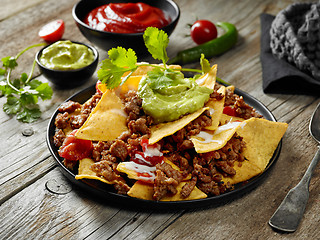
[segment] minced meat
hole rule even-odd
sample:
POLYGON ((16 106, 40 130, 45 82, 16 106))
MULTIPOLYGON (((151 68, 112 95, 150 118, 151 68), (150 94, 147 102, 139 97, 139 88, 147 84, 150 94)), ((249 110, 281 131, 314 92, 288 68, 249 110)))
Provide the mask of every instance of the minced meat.
MULTIPOLYGON (((199 154, 195 152, 193 144, 190 137, 197 134, 207 126, 211 126, 212 122, 210 113, 207 109, 196 119, 191 122, 186 126, 170 136, 166 137, 159 141, 164 157, 180 168, 180 171, 173 168, 170 164, 163 162, 156 166, 156 176, 154 182, 154 193, 153 198, 158 201, 167 194, 177 194, 177 187, 189 174, 191 178, 182 188, 180 194, 182 198, 187 198, 196 186, 205 193, 211 195, 218 195, 231 190, 232 186, 228 183, 222 182, 222 176, 231 176, 237 173, 234 168, 235 163, 240 164, 244 161, 243 152, 245 145, 241 137, 236 134, 230 139, 224 147, 218 150, 206 153, 199 154)), ((130 91, 120 97, 124 105, 124 111, 128 114, 127 121, 128 131, 122 133, 116 140, 93 142, 92 159, 96 162, 90 167, 97 175, 113 183, 115 190, 120 194, 125 194, 129 191, 133 181, 129 180, 126 175, 118 172, 116 168, 120 162, 127 161, 138 151, 143 151, 140 143, 141 139, 150 137, 150 129, 153 123, 153 119, 149 116, 145 116, 142 106, 142 99, 138 96, 136 91, 130 91)), ((54 142, 55 146, 60 147, 65 137, 63 130, 68 127, 72 129, 77 129, 81 127, 97 104, 101 97, 101 93, 97 93, 83 105, 70 101, 62 104, 59 108, 59 112, 55 120, 56 132, 54 138, 54 142)), ((263 117, 250 106, 245 103, 242 97, 236 95, 231 89, 227 89, 226 95, 216 92, 220 85, 216 84, 214 92, 209 97, 219 100, 225 97, 225 106, 233 106, 236 110, 237 114, 246 119, 253 117, 263 117)), ((73 167, 76 162, 69 162, 65 160, 64 163, 69 167, 73 167)))

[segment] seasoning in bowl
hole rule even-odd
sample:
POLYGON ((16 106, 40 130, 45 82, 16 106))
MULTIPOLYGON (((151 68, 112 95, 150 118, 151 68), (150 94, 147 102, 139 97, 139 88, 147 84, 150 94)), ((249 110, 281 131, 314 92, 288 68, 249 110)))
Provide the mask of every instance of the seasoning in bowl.
POLYGON ((43 50, 39 60, 46 67, 50 69, 57 70, 72 70, 79 69, 85 67, 89 65, 94 61, 95 57, 93 51, 86 46, 82 44, 74 43, 68 40, 63 41, 59 41, 49 46, 43 50))
POLYGON ((143 32, 148 27, 154 27, 161 28, 169 24, 171 21, 170 17, 166 16, 164 12, 159 8, 151 6, 145 3, 140 2, 138 3, 112 3, 103 5, 96 8, 89 12, 89 14, 85 17, 84 22, 91 27, 97 30, 119 33, 136 33, 143 32))

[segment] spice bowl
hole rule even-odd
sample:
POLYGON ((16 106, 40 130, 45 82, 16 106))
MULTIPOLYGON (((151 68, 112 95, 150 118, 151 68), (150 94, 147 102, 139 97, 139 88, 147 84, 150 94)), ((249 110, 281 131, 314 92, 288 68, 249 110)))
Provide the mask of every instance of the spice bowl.
POLYGON ((35 59, 40 70, 43 75, 52 83, 59 88, 73 88, 79 86, 83 84, 89 80, 96 70, 98 64, 99 58, 99 54, 96 48, 90 45, 83 43, 74 41, 70 41, 71 43, 78 44, 85 47, 93 53, 93 58, 92 62, 85 66, 79 68, 71 69, 66 69, 62 70, 58 69, 53 69, 47 66, 41 61, 41 57, 44 51, 54 43, 48 45, 43 48, 37 52, 35 59))
MULTIPOLYGON (((72 11, 72 14, 77 26, 83 35, 93 44, 102 50, 107 51, 112 48, 120 46, 126 48, 126 49, 131 48, 139 55, 147 54, 148 52, 143 39, 143 32, 133 33, 122 33, 110 32, 102 30, 98 30, 91 27, 84 22, 84 20, 91 10, 106 4, 115 3, 128 3, 128 1, 120 0, 83 0, 75 4, 72 11)), ((166 32, 170 36, 174 30, 179 20, 180 16, 180 9, 178 5, 172 0, 133 0, 129 3, 144 3, 162 10, 165 15, 170 18, 170 23, 160 29, 166 32)))

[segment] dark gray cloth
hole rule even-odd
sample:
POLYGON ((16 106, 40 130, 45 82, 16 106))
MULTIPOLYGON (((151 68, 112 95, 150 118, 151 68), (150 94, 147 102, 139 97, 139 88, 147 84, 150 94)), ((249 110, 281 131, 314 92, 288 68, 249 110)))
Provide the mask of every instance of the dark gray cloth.
POLYGON ((262 13, 260 17, 261 23, 261 49, 260 58, 262 67, 263 89, 265 93, 295 94, 302 94, 315 95, 320 96, 320 81, 315 80, 312 76, 308 74, 301 71, 297 68, 291 64, 284 60, 281 60, 273 56, 271 51, 270 44, 270 29, 272 21, 275 17, 269 14, 262 13))

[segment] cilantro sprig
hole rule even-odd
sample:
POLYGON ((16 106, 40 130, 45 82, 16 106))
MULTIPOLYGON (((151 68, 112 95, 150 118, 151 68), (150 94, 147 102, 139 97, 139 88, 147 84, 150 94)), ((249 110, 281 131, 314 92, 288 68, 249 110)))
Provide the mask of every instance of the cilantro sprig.
MULTIPOLYGON (((143 37, 146 47, 153 58, 162 61, 163 66, 157 66, 145 63, 138 65, 136 53, 131 49, 126 49, 122 47, 113 48, 108 51, 109 58, 106 59, 101 62, 101 66, 97 73, 100 81, 105 84, 108 89, 113 89, 124 83, 139 66, 153 66, 153 70, 148 73, 149 78, 156 80, 151 83, 156 88, 164 87, 170 85, 173 79, 178 78, 182 71, 189 71, 201 74, 208 72, 210 69, 210 63, 202 54, 200 60, 201 70, 197 69, 182 68, 180 69, 172 69, 167 67, 167 63, 169 59, 167 55, 166 49, 169 43, 169 37, 164 31, 154 27, 148 27, 145 31, 143 37), (122 78, 123 74, 129 71, 129 74, 122 78)), ((196 75, 195 78, 199 76, 200 75, 196 75)))
POLYGON ((9 115, 15 115, 18 120, 26 123, 30 123, 36 121, 41 115, 40 106, 39 108, 38 101, 39 99, 44 100, 51 99, 53 91, 49 85, 38 80, 32 78, 32 77, 36 63, 34 59, 29 75, 23 72, 19 78, 11 79, 12 72, 18 65, 17 61, 21 55, 30 49, 36 47, 42 46, 45 44, 41 43, 30 46, 26 48, 20 52, 14 57, 8 56, 1 59, 2 64, 4 68, 0 68, 0 87, 1 97, 5 96, 7 100, 3 107, 4 112, 9 115))

